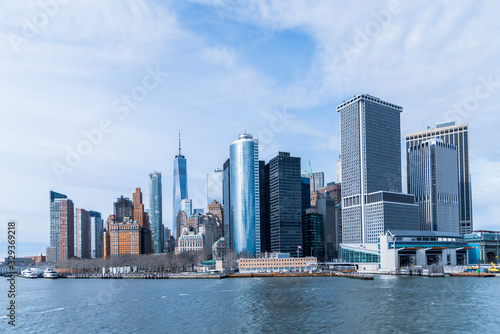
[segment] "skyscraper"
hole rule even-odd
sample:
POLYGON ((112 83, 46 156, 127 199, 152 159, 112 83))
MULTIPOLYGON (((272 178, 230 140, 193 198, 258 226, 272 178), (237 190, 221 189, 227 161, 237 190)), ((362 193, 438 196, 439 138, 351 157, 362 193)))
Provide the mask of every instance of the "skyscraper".
POLYGON ((122 195, 121 197, 117 198, 117 200, 114 204, 114 209, 115 223, 121 223, 124 219, 126 217, 134 219, 134 210, 135 212, 134 204, 130 199, 125 197, 122 195))
POLYGON ((51 201, 50 206, 50 245, 52 250, 55 250, 47 260, 55 262, 67 260, 74 257, 74 203, 65 195, 51 191, 50 196, 51 201), (55 258, 52 257, 55 253, 55 258))
POLYGON ((91 241, 90 234, 91 230, 90 225, 90 220, 89 211, 79 208, 75 211, 75 221, 74 234, 75 240, 74 244, 75 250, 75 256, 81 259, 86 258, 91 258, 91 241))
POLYGON ((103 225, 103 220, 101 217, 101 212, 89 211, 90 221, 90 248, 92 258, 102 258, 104 255, 103 234, 104 230, 103 225))
POLYGON ((152 234, 153 246, 155 253, 161 253, 164 251, 163 236, 164 226, 162 222, 162 192, 161 173, 155 171, 155 172, 149 174, 149 208, 150 226, 152 234))
POLYGON ((458 177, 458 156, 456 147, 445 143, 440 139, 434 138, 421 143, 408 149, 408 175, 408 192, 415 195, 417 204, 419 204, 420 222, 420 229, 424 231, 459 232, 459 199, 458 190, 459 186, 458 177))
POLYGON ((317 191, 321 190, 324 186, 324 172, 319 171, 315 172, 314 173, 311 166, 311 162, 309 161, 308 169, 306 173, 302 174, 302 177, 306 177, 310 178, 311 182, 310 181, 311 192, 317 191))
POLYGON ((234 248, 233 240, 232 236, 233 232, 232 226, 231 205, 230 182, 230 159, 227 159, 223 165, 223 225, 225 240, 225 246, 227 251, 235 249, 234 248))
MULTIPOLYGON (((173 225, 173 232, 177 234, 176 217, 178 212, 182 210, 181 205, 181 201, 188 198, 187 171, 187 161, 181 153, 181 145, 180 132, 179 135, 179 154, 175 157, 174 161, 173 184, 173 219, 172 217, 173 225)), ((175 235, 173 236, 176 238, 179 236, 175 235)))
POLYGON ((253 256, 260 256, 260 205, 259 182, 259 169, 258 140, 253 139, 252 135, 244 133, 239 136, 238 140, 234 141, 230 147, 230 193, 233 245, 236 252, 239 253, 245 252, 253 256))
POLYGON ((272 252, 289 253, 293 256, 297 255, 297 251, 302 245, 302 193, 300 167, 300 158, 296 157, 291 157, 289 152, 279 152, 277 156, 269 161, 269 189, 270 211, 270 227, 271 235, 270 239, 272 252))
POLYGON ((136 192, 133 195, 134 214, 133 216, 134 220, 138 222, 140 226, 144 226, 149 229, 149 223, 145 218, 145 214, 144 205, 142 201, 142 193, 140 188, 136 188, 136 192))
POLYGON ((215 200, 214 200, 209 204, 208 208, 208 212, 213 214, 213 215, 217 216, 222 227, 222 231, 223 229, 223 207, 221 203, 215 200))
MULTIPOLYGON (((457 147, 458 151, 459 194, 460 200, 460 211, 459 209, 460 228, 459 232, 463 235, 473 232, 473 215, 472 192, 469 156, 469 124, 467 123, 456 125, 454 121, 427 127, 427 130, 406 135, 406 150, 423 142, 432 138, 440 138, 446 143, 457 147)), ((407 154, 407 169, 409 164, 408 162, 409 158, 407 154)))
POLYGON ((207 174, 207 207, 215 200, 222 204, 223 200, 223 170, 219 168, 212 172, 207 174))
POLYGON ((404 108, 371 96, 361 94, 338 106, 337 110, 340 114, 342 170, 342 205, 343 243, 376 243, 379 235, 383 234, 387 229, 418 229, 418 208, 412 195, 402 194, 401 167, 400 129, 400 114, 404 108))
POLYGON ((181 211, 185 212, 188 217, 189 217, 194 214, 193 213, 192 200, 190 199, 182 199, 181 202, 181 211))

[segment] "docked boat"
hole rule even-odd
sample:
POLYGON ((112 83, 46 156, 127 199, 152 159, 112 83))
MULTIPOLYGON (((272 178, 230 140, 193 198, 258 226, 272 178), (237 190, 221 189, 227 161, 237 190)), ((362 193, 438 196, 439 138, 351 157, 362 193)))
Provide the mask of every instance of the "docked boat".
POLYGON ((26 270, 24 271, 23 272, 23 277, 33 279, 35 279, 39 277, 38 273, 34 271, 30 270, 26 270))
POLYGON ((455 277, 496 277, 496 275, 495 274, 483 273, 465 272, 462 272, 460 273, 449 273, 450 276, 455 277))
POLYGON ((54 279, 58 278, 59 275, 57 271, 52 269, 47 268, 43 273, 43 277, 49 279, 54 279))

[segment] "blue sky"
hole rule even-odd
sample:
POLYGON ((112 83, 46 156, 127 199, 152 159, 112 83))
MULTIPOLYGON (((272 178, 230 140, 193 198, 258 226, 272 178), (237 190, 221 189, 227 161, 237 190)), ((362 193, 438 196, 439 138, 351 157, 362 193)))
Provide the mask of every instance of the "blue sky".
MULTIPOLYGON (((4 227, 9 219, 17 219, 21 256, 43 252, 49 241, 49 190, 66 193, 78 208, 100 211, 105 217, 112 213, 112 203, 121 195, 130 196, 140 186, 146 199, 148 194, 147 175, 154 170, 163 172, 164 224, 171 226, 173 159, 177 150, 177 130, 182 130, 183 153, 188 159, 189 192, 196 208, 204 206, 206 173, 222 165, 227 158, 230 144, 245 129, 261 140, 261 159, 268 160, 279 151, 288 151, 303 158, 303 171, 310 158, 314 170, 323 170, 327 181, 335 181, 340 142, 336 105, 360 93, 367 93, 402 106, 402 134, 423 130, 424 124, 453 120, 470 123, 470 145, 474 206, 475 229, 499 229, 500 206, 495 196, 500 186, 500 171, 497 110, 500 104, 500 69, 498 63, 500 48, 495 39, 500 27, 496 15, 500 6, 494 1, 452 1, 410 3, 397 1, 240 1, 236 0, 162 1, 54 1, 44 10, 37 1, 5 1, 0 4, 0 101, 2 116, 0 182, 4 190, 0 195, 0 219, 4 227), (86 155, 58 175, 53 166, 67 166, 68 151, 79 149, 86 155), (89 148, 85 134, 99 128, 103 123, 108 131, 89 148), (133 107, 124 105, 126 95, 135 96, 133 107), (156 82, 151 72, 160 72, 156 82)), ((5 227, 0 240, 5 245, 5 227)))

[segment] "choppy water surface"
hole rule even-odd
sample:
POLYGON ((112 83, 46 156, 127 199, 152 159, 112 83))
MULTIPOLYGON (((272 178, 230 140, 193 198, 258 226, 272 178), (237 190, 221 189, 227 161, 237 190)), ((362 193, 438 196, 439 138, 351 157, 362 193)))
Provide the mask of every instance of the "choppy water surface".
MULTIPOLYGON (((499 332, 498 315, 500 311, 500 302, 496 295, 500 290, 500 278, 434 278, 381 276, 372 281, 366 281, 343 278, 259 278, 208 280, 81 280, 68 279, 48 280, 41 279, 31 280, 17 278, 17 318, 15 331, 23 333, 250 333, 258 332, 279 333, 327 333, 332 332, 355 333, 415 333, 444 332, 448 333, 481 332, 499 332)), ((1 278, 0 291, 1 308, 6 311, 8 286, 5 278, 1 278)), ((0 332, 13 330, 7 324, 7 317, 0 318, 0 332)))

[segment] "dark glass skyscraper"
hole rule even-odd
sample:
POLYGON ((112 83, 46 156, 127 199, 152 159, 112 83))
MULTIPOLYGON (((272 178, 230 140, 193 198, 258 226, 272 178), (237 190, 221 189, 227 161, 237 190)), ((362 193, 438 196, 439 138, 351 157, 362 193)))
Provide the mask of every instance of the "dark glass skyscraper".
POLYGON ((179 154, 175 158, 174 162, 173 177, 173 215, 172 219, 173 223, 173 229, 172 229, 175 238, 178 238, 177 233, 177 222, 176 218, 179 211, 182 210, 181 205, 181 200, 188 198, 187 170, 187 161, 185 157, 181 154, 181 150, 180 133, 179 134, 179 154))
POLYGON ((301 159, 297 157, 291 157, 290 153, 280 152, 277 156, 269 161, 269 201, 270 223, 270 233, 271 251, 276 252, 289 253, 293 256, 297 255, 297 251, 302 245, 302 188, 300 168, 301 159))
POLYGON ((91 241, 90 239, 91 246, 90 244, 91 250, 91 258, 101 258, 104 256, 103 249, 104 248, 103 241, 103 235, 104 229, 103 224, 103 220, 100 212, 89 211, 90 221, 90 227, 91 231, 90 235, 91 241))
POLYGON ((74 245, 75 249, 75 256, 81 259, 86 258, 91 258, 91 237, 90 216, 88 211, 80 208, 75 210, 75 220, 74 233, 75 241, 74 245))
POLYGON ((161 173, 155 171, 155 172, 149 174, 149 211, 150 227, 152 234, 153 246, 155 253, 163 253, 165 248, 164 241, 164 226, 162 222, 162 192, 161 173))

